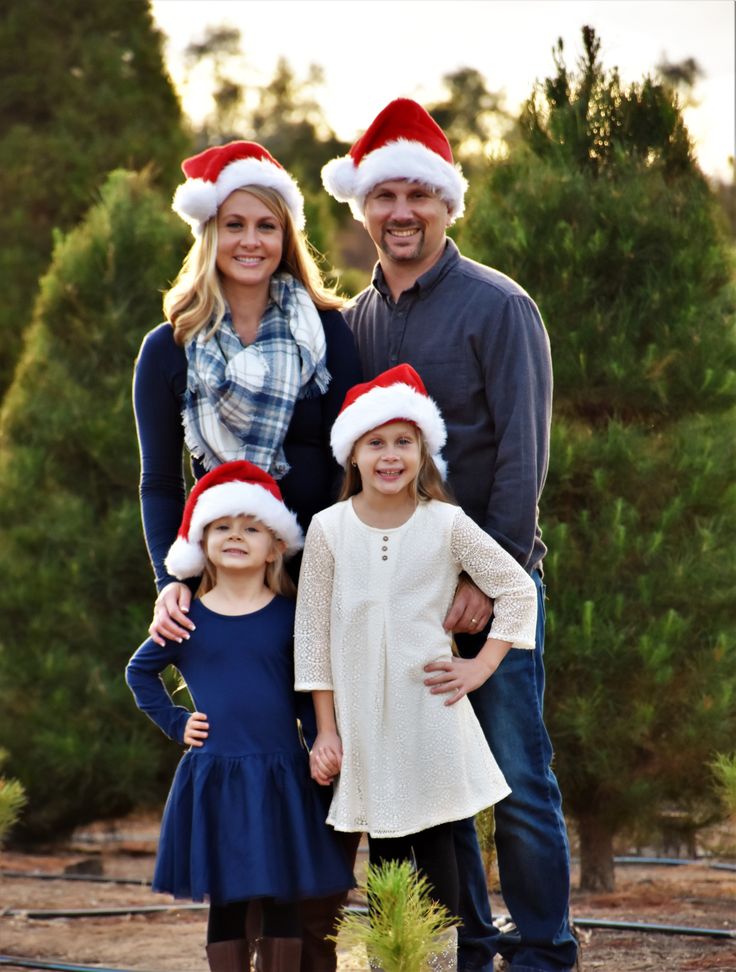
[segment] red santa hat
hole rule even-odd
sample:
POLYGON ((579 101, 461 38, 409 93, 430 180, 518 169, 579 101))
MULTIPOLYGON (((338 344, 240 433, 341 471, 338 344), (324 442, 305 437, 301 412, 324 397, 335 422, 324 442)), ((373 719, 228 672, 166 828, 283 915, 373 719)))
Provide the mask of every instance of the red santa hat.
POLYGON ((342 466, 346 466, 356 441, 367 432, 393 421, 407 421, 416 425, 423 434, 430 454, 444 477, 447 466, 439 453, 446 441, 446 428, 438 406, 429 396, 421 378, 411 365, 401 364, 380 374, 374 380, 353 386, 348 392, 331 432, 331 448, 336 459, 342 466))
POLYGON ((254 516, 286 544, 285 556, 293 554, 303 546, 303 535, 295 515, 284 504, 280 490, 273 478, 257 466, 245 460, 224 463, 209 472, 196 483, 186 502, 182 521, 176 540, 170 549, 165 562, 166 569, 174 576, 183 579, 200 575, 206 566, 202 539, 205 527, 221 517, 243 515, 254 516))
POLYGON ((434 189, 447 204, 451 223, 463 214, 467 182, 459 165, 455 164, 449 142, 443 131, 422 106, 410 99, 401 98, 393 101, 380 112, 366 132, 354 143, 347 156, 331 160, 322 168, 322 180, 326 191, 339 201, 348 202, 356 219, 363 220, 364 199, 373 187, 384 181, 403 179, 424 184, 434 189))
POLYGON ((187 178, 175 191, 171 208, 191 226, 195 236, 199 236, 206 222, 215 215, 222 202, 235 190, 252 185, 273 189, 280 194, 291 213, 297 229, 304 229, 303 196, 295 180, 266 149, 257 143, 246 141, 234 141, 225 145, 212 147, 182 162, 181 167, 187 178))

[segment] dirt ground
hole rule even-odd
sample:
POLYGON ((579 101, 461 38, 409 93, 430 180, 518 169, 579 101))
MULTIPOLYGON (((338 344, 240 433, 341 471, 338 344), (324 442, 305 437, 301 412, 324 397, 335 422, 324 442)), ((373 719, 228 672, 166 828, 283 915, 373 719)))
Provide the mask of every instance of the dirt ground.
MULTIPOLYGON (((29 966, 10 965, 8 957, 44 960, 53 963, 152 972, 204 972, 207 968, 204 950, 206 906, 186 906, 158 912, 90 917, 33 916, 32 912, 74 909, 125 909, 170 905, 171 900, 133 882, 150 880, 157 833, 157 818, 141 816, 110 824, 88 827, 68 843, 33 854, 0 853, 0 966, 11 969, 29 966), (82 866, 127 883, 104 883, 87 880, 43 880, 35 874, 58 874, 82 866)), ((596 895, 573 892, 572 920, 599 919, 714 929, 736 929, 736 871, 714 867, 708 860, 679 866, 619 865, 616 871, 616 892, 596 895)), ((583 972, 736 972, 736 938, 722 939, 621 930, 590 929, 580 926, 583 972)), ((368 967, 363 956, 340 951, 340 972, 361 972, 368 967)), ((506 911, 498 894, 491 896, 495 915, 506 911)))

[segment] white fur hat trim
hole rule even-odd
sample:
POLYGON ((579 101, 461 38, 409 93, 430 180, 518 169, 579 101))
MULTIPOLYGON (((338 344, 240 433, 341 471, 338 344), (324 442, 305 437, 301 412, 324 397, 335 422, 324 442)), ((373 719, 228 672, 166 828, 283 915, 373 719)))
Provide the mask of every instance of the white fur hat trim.
POLYGON ((180 579, 199 576, 205 567, 205 557, 201 541, 205 526, 224 516, 249 515, 259 520, 286 544, 285 556, 290 556, 303 547, 303 535, 295 514, 289 510, 266 489, 254 484, 231 481, 210 487, 200 497, 193 513, 187 539, 179 535, 170 549, 165 562, 167 572, 180 579))
POLYGON ((340 202, 348 202, 355 218, 363 220, 365 197, 379 183, 390 180, 403 179, 427 185, 436 191, 447 204, 451 223, 464 214, 464 197, 468 184, 459 166, 450 164, 438 154, 419 142, 402 139, 397 139, 365 155, 357 167, 350 155, 331 160, 322 168, 322 182, 328 192, 340 202))
POLYGON ((236 160, 223 167, 215 183, 199 178, 189 179, 176 188, 171 208, 190 225, 195 236, 200 236, 205 223, 216 214, 219 207, 232 192, 250 185, 271 188, 280 194, 291 214, 297 229, 302 230, 305 224, 303 197, 295 181, 288 172, 265 159, 245 158, 236 160))
POLYGON ((423 434, 430 452, 438 465, 438 456, 446 440, 446 428, 439 409, 433 400, 403 383, 398 383, 385 387, 378 386, 363 394, 338 415, 331 432, 331 447, 336 460, 345 468, 356 441, 367 432, 391 421, 408 420, 417 425, 423 434))

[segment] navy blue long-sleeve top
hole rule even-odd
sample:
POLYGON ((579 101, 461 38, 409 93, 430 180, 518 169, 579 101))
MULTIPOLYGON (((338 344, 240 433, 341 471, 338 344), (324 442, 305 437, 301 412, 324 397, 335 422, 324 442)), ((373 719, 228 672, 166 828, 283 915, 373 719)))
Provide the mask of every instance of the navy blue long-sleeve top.
MULTIPOLYGON (((184 433, 181 415, 187 383, 187 363, 184 349, 175 342, 173 327, 164 322, 148 333, 143 340, 135 366, 133 386, 133 398, 141 461, 140 498, 144 533, 158 591, 175 579, 165 570, 164 561, 180 525, 186 496, 183 462, 184 433)), ((331 375, 331 382, 325 395, 297 400, 284 443, 284 452, 291 469, 279 483, 286 505, 296 514, 305 532, 313 515, 333 502, 339 488, 342 472, 332 456, 329 443, 331 429, 348 389, 361 380, 360 363, 353 338, 341 313, 337 311, 320 311, 327 347, 327 367, 331 375)), ((206 470, 192 458, 192 473, 197 480, 206 470)))
POLYGON ((365 381, 400 363, 410 363, 416 370, 441 410, 447 426, 448 438, 443 454, 448 462, 448 482, 461 508, 529 571, 539 567, 546 551, 538 524, 538 503, 547 473, 552 399, 552 370, 549 340, 536 304, 520 286, 502 273, 462 257, 453 241, 449 239, 441 259, 394 301, 378 264, 371 285, 344 310, 359 349, 365 381))
POLYGON ((266 754, 282 750, 297 752, 301 750, 296 719, 307 719, 310 730, 314 720, 309 697, 294 691, 293 646, 294 601, 278 596, 263 608, 248 615, 228 616, 211 611, 198 598, 192 601, 191 615, 197 626, 190 639, 182 643, 167 641, 163 647, 148 639, 135 651, 126 668, 126 679, 139 707, 172 740, 181 743, 191 711, 173 701, 160 677, 167 667, 172 664, 184 677, 196 709, 208 716, 210 727, 206 742, 199 752, 212 755, 266 754))

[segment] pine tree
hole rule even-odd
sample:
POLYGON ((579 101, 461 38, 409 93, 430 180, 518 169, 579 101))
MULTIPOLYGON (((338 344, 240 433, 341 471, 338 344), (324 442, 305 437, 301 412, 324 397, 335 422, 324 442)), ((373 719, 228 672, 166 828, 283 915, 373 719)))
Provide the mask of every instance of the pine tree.
POLYGON ((445 968, 437 956, 455 941, 458 920, 432 897, 430 884, 425 875, 418 874, 410 861, 385 861, 378 865, 369 865, 363 892, 368 902, 368 914, 346 914, 340 919, 337 936, 327 936, 344 947, 360 953, 365 950, 372 969, 380 969, 384 972, 424 972, 431 969, 445 968))
POLYGON ((736 575, 733 549, 736 532, 735 443, 736 363, 733 260, 716 203, 697 165, 674 93, 652 78, 624 87, 616 71, 605 72, 598 59, 599 42, 591 28, 583 29, 585 54, 575 72, 566 69, 561 41, 555 51, 556 73, 534 92, 521 117, 522 143, 509 160, 495 164, 476 192, 459 238, 466 253, 516 278, 537 299, 550 332, 556 380, 551 466, 542 502, 542 523, 549 550, 544 569, 549 587, 546 709, 567 811, 576 819, 580 839, 583 888, 613 887, 613 837, 651 824, 668 807, 689 813, 697 826, 717 811, 708 765, 715 751, 729 752, 736 728, 736 651, 732 604, 736 575))
MULTIPOLYGON (((0 775, 0 848, 12 827, 16 824, 26 802, 25 792, 21 784, 16 779, 7 779, 0 775)), ((8 756, 4 751, 0 750, 0 772, 8 756)))
POLYGON ((43 0, 5 0, 0 25, 0 116, 3 120, 3 134, 0 140, 0 240, 0 280, 3 296, 0 312, 0 395, 7 388, 20 351, 22 333, 30 320, 38 282, 50 259, 53 229, 69 230, 89 207, 108 172, 117 167, 140 168, 152 162, 158 178, 170 192, 178 175, 177 165, 187 150, 179 105, 163 66, 160 35, 154 28, 147 0, 107 0, 103 3, 69 0, 60 5, 43 0))
POLYGON ((29 802, 18 833, 25 836, 47 835, 91 819, 120 812, 161 793, 161 784, 176 753, 140 719, 123 679, 127 658, 146 635, 154 592, 140 526, 137 489, 138 461, 130 392, 133 363, 143 334, 161 319, 161 292, 175 276, 186 248, 185 228, 169 211, 168 201, 151 188, 149 175, 113 172, 83 223, 57 243, 15 376, 0 414, 0 613, 3 619, 0 642, 0 747, 9 752, 8 771, 25 786, 29 802))

